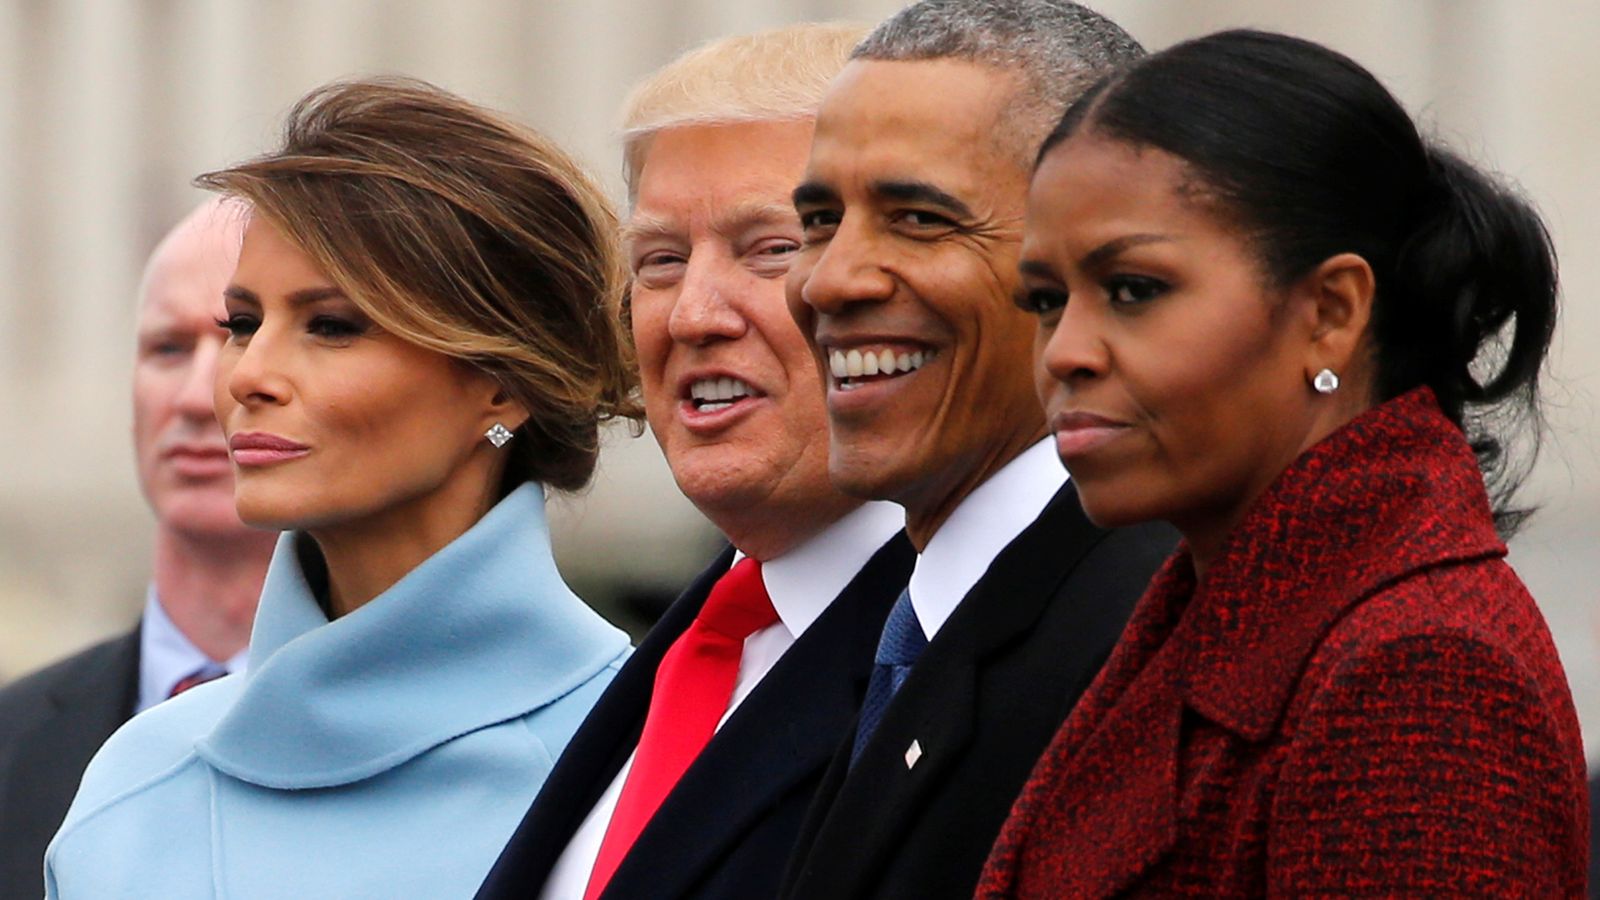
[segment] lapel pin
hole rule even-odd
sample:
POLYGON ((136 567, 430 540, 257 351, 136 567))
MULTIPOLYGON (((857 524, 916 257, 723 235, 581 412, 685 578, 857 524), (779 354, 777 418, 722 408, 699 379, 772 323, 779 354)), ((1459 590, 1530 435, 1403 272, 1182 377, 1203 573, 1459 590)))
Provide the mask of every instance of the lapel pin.
POLYGON ((912 770, 923 755, 923 751, 918 740, 913 740, 906 751, 904 756, 904 760, 908 770, 912 770))

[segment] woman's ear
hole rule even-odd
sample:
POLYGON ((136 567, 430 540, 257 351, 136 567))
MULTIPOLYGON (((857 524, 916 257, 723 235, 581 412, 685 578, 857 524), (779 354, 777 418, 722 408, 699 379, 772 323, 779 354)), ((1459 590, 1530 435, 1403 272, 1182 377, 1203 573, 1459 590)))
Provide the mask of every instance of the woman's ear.
POLYGON ((1357 254, 1344 253, 1328 258, 1301 282, 1301 288, 1309 293, 1310 309, 1313 319, 1305 366, 1308 383, 1324 369, 1330 370, 1342 379, 1360 375, 1358 361, 1371 317, 1375 288, 1375 277, 1368 262, 1357 254))
POLYGON ((514 399, 504 388, 497 386, 490 398, 488 413, 492 420, 502 425, 510 431, 515 431, 525 424, 530 415, 523 405, 514 399))

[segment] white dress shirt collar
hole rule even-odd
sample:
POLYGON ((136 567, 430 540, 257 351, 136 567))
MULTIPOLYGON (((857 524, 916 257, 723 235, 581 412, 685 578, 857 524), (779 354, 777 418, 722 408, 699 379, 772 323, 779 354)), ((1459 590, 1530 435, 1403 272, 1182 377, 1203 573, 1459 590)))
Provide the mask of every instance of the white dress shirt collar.
POLYGON ((1047 437, 1024 451, 969 494, 946 519, 917 558, 909 584, 913 606, 928 638, 932 639, 972 587, 981 579, 997 555, 1038 517, 1067 480, 1067 474, 1056 453, 1053 439, 1047 437))
POLYGON ((230 674, 243 671, 248 657, 248 648, 241 650, 229 660, 219 663, 211 659, 191 642, 166 614, 153 584, 148 589, 140 630, 138 704, 135 712, 140 712, 166 699, 179 681, 207 667, 220 667, 230 674))
POLYGON ((904 527, 905 514, 902 507, 889 502, 867 502, 787 553, 762 565, 762 579, 781 622, 794 639, 798 639, 855 577, 875 553, 904 527))

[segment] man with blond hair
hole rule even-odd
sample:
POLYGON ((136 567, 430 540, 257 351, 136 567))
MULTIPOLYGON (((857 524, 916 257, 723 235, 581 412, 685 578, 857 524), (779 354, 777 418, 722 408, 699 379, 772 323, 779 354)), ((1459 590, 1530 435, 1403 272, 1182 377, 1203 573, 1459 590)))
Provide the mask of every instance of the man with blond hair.
POLYGON ((240 211, 209 200, 173 228, 151 255, 141 286, 133 380, 133 440, 141 489, 156 518, 154 568, 139 626, 0 690, 0 898, 43 896, 44 848, 61 823, 87 764, 99 747, 127 718, 197 683, 241 668, 264 575, 276 535, 244 526, 234 508, 232 467, 212 407, 215 362, 225 333, 215 323, 223 313, 222 294, 237 260, 242 233, 240 211))
POLYGON ((479 894, 480 898, 753 898, 773 896, 803 816, 835 749, 850 734, 887 612, 907 580, 912 556, 899 506, 851 499, 832 487, 827 476, 828 438, 820 374, 784 303, 784 280, 801 235, 789 194, 803 173, 818 102, 865 29, 833 25, 803 25, 712 42, 668 65, 637 88, 626 105, 624 153, 631 209, 623 234, 632 272, 631 317, 648 420, 681 489, 733 544, 681 596, 632 656, 573 739, 479 894))

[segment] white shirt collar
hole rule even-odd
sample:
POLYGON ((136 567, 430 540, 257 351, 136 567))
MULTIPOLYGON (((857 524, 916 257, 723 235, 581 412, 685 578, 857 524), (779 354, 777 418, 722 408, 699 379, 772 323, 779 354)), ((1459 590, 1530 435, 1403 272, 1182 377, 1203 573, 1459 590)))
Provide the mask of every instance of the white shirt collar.
POLYGON ((207 667, 220 667, 230 674, 243 671, 246 667, 248 648, 242 650, 228 660, 219 664, 194 645, 171 620, 165 612, 153 584, 148 588, 140 630, 138 706, 135 711, 140 712, 168 698, 174 686, 183 679, 207 667))
MULTIPOLYGON (((843 590, 877 551, 904 527, 905 514, 902 507, 889 502, 867 502, 782 556, 764 563, 761 569, 763 582, 781 622, 795 639, 799 638, 843 590)), ((734 562, 744 557, 742 553, 735 553, 734 562)))
POLYGON ((917 558, 909 584, 913 606, 928 638, 932 639, 972 587, 982 578, 997 555, 1038 517, 1067 480, 1067 473, 1057 455, 1052 438, 1046 438, 1025 450, 970 493, 946 519, 917 558))

